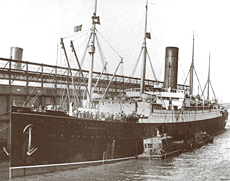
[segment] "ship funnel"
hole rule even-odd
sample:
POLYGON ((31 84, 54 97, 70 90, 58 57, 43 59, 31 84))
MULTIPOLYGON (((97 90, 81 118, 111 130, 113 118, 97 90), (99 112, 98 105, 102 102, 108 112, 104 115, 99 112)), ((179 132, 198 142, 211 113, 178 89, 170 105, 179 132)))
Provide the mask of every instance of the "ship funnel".
POLYGON ((177 83, 178 65, 178 60, 179 48, 175 47, 166 47, 165 67, 164 84, 164 88, 168 88, 171 87, 173 89, 177 89, 177 83))
MULTIPOLYGON (((14 60, 17 60, 22 61, 23 49, 18 47, 11 47, 10 50, 10 58, 14 60)), ((12 67, 14 69, 21 69, 21 62, 17 62, 13 64, 12 67)))

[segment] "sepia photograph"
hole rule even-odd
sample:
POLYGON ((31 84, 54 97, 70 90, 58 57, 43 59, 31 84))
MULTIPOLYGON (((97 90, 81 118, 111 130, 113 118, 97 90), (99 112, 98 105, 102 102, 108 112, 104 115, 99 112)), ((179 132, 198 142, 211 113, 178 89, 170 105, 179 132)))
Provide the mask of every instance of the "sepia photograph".
POLYGON ((106 180, 181 181, 230 180, 230 123, 227 118, 230 107, 230 85, 228 81, 230 40, 229 11, 230 1, 226 0, 83 0, 0 0, 1 29, 0 33, 0 180, 24 181, 37 180, 45 181, 106 180))

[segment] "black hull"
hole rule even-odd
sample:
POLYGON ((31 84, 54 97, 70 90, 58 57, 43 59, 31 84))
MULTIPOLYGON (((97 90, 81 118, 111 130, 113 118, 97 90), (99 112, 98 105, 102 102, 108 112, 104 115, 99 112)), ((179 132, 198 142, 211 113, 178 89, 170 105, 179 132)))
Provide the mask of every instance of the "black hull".
POLYGON ((143 151, 141 134, 137 132, 137 124, 131 123, 121 124, 123 123, 106 122, 91 120, 60 117, 25 114, 13 114, 12 119, 12 141, 11 145, 12 161, 11 167, 31 165, 52 164, 72 162, 79 162, 101 160, 103 159, 103 153, 107 151, 107 158, 120 158, 134 156, 141 153, 143 151), (23 134, 23 130, 29 124, 33 124, 32 135, 32 147, 36 147, 38 149, 31 155, 29 161, 26 154, 28 143, 28 135, 23 134), (115 139, 113 154, 112 153, 112 147, 115 139))
POLYGON ((67 165, 69 164, 73 166, 73 163, 79 164, 84 163, 84 165, 88 163, 91 164, 96 162, 100 163, 104 160, 134 157, 143 153, 143 139, 156 135, 157 127, 162 132, 167 130, 168 135, 171 135, 179 139, 185 136, 189 137, 191 135, 196 132, 205 131, 210 134, 220 131, 224 128, 226 123, 225 119, 225 115, 212 119, 200 121, 162 124, 160 123, 124 123, 100 121, 78 118, 65 117, 26 113, 12 113, 11 130, 11 169, 12 177, 32 174, 37 172, 24 171, 27 169, 33 169, 44 168, 39 173, 57 170, 57 167, 64 164, 64 169, 68 169, 67 165), (32 129, 31 145, 29 148, 29 136, 28 131, 30 126, 32 129), (47 167, 56 167, 51 170, 45 168, 47 167))

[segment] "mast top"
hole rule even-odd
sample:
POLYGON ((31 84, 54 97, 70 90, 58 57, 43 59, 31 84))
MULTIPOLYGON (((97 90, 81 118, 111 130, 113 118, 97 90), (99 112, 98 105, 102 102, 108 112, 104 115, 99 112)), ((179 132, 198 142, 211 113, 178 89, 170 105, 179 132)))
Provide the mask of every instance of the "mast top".
POLYGON ((91 106, 91 98, 92 94, 91 96, 92 90, 91 91, 92 87, 92 75, 94 63, 94 58, 95 48, 94 44, 95 45, 96 28, 96 24, 100 24, 99 17, 100 16, 96 16, 97 8, 97 0, 95 0, 93 16, 92 17, 92 27, 90 37, 91 42, 89 46, 88 44, 88 50, 91 57, 91 62, 89 71, 88 88, 88 93, 90 94, 87 94, 87 108, 90 108, 91 106))
POLYGON ((192 95, 193 93, 193 80, 194 66, 194 44, 195 40, 194 36, 195 38, 194 32, 193 30, 193 40, 192 55, 192 61, 190 69, 190 87, 189 94, 192 95))

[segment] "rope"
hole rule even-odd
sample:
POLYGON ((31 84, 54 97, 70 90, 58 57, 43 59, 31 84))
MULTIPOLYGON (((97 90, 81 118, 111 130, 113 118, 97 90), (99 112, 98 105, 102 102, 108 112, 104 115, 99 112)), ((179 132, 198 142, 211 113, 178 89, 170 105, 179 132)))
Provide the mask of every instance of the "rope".
POLYGON ((31 100, 26 106, 27 107, 31 106, 42 93, 43 93, 46 88, 42 88, 42 91, 41 91, 32 99, 31 100))
POLYGON ((0 132, 10 127, 10 123, 4 126, 0 129, 0 132))
MULTIPOLYGON (((84 34, 75 39, 76 41, 76 39, 80 39, 82 37, 87 33, 84 32, 90 31, 88 30, 83 30, 85 31, 80 31, 78 35, 80 34, 81 32, 81 34, 84 33, 84 34)), ((70 35, 63 38, 64 39, 66 39, 77 35, 76 33, 71 35, 70 35)), ((73 41, 74 41, 75 40, 73 40, 73 41)))
MULTIPOLYGON (((42 88, 42 90, 29 102, 26 107, 28 107, 34 103, 34 100, 35 102, 37 98, 45 91, 46 87, 44 88, 42 88)), ((52 79, 47 83, 51 83, 54 79, 54 78, 58 77, 57 76, 56 74, 53 78, 53 79, 52 79)), ((49 75, 50 77, 50 74, 49 75)))
POLYGON ((104 65, 103 69, 100 74, 98 78, 96 83, 95 84, 93 89, 92 90, 92 95, 94 93, 94 89, 95 90, 98 83, 103 73, 106 68, 107 63, 106 61, 105 67, 104 65))
MULTIPOLYGON (((94 37, 96 37, 96 41, 98 46, 99 52, 101 56, 102 66, 104 67, 106 63, 105 61, 105 57, 103 53, 102 52, 101 45, 100 47, 99 41, 97 36, 94 37)), ((105 67, 105 72, 107 72, 106 69, 105 67)))
MULTIPOLYGON (((83 10, 88 2, 88 0, 85 2, 87 3, 85 3, 77 16, 77 17, 74 22, 72 26, 73 27, 76 21, 83 10)), ((68 35, 70 31, 72 28, 70 28, 67 34, 68 35)))
POLYGON ((118 53, 108 42, 107 40, 106 42, 106 40, 97 29, 96 30, 104 40, 110 47, 118 56, 122 59, 122 58, 118 53))
MULTIPOLYGON (((184 83, 185 86, 187 79, 190 72, 190 70, 189 70, 185 80, 184 83)), ((190 69, 191 69, 191 68, 190 67, 190 69)))
POLYGON ((147 53, 149 60, 152 71, 154 77, 158 85, 158 79, 156 77, 155 72, 152 65, 150 57, 148 51, 147 52, 147 53))
POLYGON ((210 83, 214 96, 216 97, 214 90, 212 86, 211 81, 210 83))
POLYGON ((196 71, 195 67, 194 66, 194 71, 196 75, 199 85, 202 91, 202 88, 198 77, 196 71))
POLYGON ((29 97, 28 95, 27 98, 23 105, 23 107, 31 95, 35 88, 35 85, 34 87, 30 94, 29 93, 29 97))
MULTIPOLYGON (((83 37, 83 35, 84 37, 86 33, 87 34, 89 30, 86 30, 84 31, 81 32, 85 34, 83 34, 77 38, 76 38, 73 40, 71 41, 74 41, 83 37)), ((74 36, 73 34, 71 37, 74 36)))
MULTIPOLYGON (((40 95, 44 92, 47 87, 43 88, 42 89, 30 102, 29 102, 26 107, 28 107, 33 104, 40 95)), ((52 78, 54 79, 52 79, 47 83, 50 83, 59 75, 56 75, 52 78)), ((50 75, 51 74, 53 70, 51 72, 49 75, 50 78, 50 75)), ((64 71, 64 73, 65 73, 65 72, 64 71)), ((63 75, 64 75, 64 74, 63 73, 63 75)))
POLYGON ((53 89, 51 89, 56 103, 57 105, 57 100, 55 95, 53 89))
POLYGON ((92 33, 91 33, 87 43, 87 45, 84 53, 80 64, 82 68, 84 62, 87 50, 87 48, 89 45, 91 39, 92 33))
POLYGON ((67 93, 64 100, 62 103, 61 107, 63 108, 64 105, 67 99, 68 95, 67 93))
POLYGON ((64 94, 66 89, 64 89, 61 95, 60 105, 62 105, 64 100, 63 101, 64 94))
POLYGON ((139 62, 140 58, 143 48, 142 46, 140 53, 136 62, 134 68, 132 72, 131 77, 133 77, 136 71, 137 66, 139 62))
POLYGON ((5 114, 11 113, 9 112, 11 111, 6 111, 8 112, 5 112, 1 114, 0 115, 1 116, 5 114))

